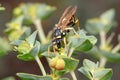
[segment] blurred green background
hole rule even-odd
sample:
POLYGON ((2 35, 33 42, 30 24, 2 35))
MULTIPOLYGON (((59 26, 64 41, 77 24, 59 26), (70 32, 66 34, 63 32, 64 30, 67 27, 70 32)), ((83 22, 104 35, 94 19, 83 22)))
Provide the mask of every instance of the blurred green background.
MULTIPOLYGON (((77 5, 78 7, 76 14, 80 21, 81 28, 84 28, 86 20, 90 18, 96 17, 98 16, 105 11, 111 8, 114 8, 116 12, 115 20, 116 20, 118 24, 116 28, 113 30, 116 34, 116 35, 112 41, 114 45, 117 44, 117 35, 120 34, 120 0, 0 0, 0 2, 6 9, 5 11, 1 12, 0 13, 0 36, 7 36, 3 33, 6 26, 4 25, 12 19, 12 10, 21 3, 26 3, 31 2, 36 3, 34 2, 49 4, 47 5, 55 6, 57 9, 48 19, 43 21, 42 23, 44 30, 47 35, 48 31, 52 30, 54 26, 54 24, 56 24, 61 16, 61 15, 67 6, 68 7, 70 5, 77 5)), ((14 75, 18 72, 23 72, 35 74, 41 74, 39 70, 38 66, 35 61, 26 62, 19 60, 16 57, 17 52, 10 52, 9 54, 5 56, 0 58, 0 79, 1 79, 8 76, 16 76, 14 75)), ((119 77, 120 71, 120 63, 107 63, 107 66, 105 67, 112 67, 113 69, 113 75, 112 80, 120 80, 120 75, 119 77)), ((95 59, 94 59, 90 56, 83 54, 81 54, 76 58, 80 59, 80 65, 78 66, 82 66, 82 63, 83 59, 87 58, 91 60, 96 61, 95 59)), ((76 71, 76 75, 80 78, 77 78, 81 80, 86 80, 85 76, 83 76, 80 72, 76 71)), ((49 73, 49 69, 46 67, 49 66, 45 63, 43 63, 46 68, 48 71, 49 73)), ((42 57, 42 61, 45 61, 44 57, 43 59, 42 57)), ((65 76, 69 76, 69 73, 68 75, 65 76)))

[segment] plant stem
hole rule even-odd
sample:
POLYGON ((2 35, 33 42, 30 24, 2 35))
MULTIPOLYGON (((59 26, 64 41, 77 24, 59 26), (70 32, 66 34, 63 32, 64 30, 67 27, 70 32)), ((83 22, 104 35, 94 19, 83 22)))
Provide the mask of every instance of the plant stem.
POLYGON ((103 31, 101 31, 100 34, 101 44, 100 42, 100 47, 104 47, 104 46, 106 42, 106 33, 103 31))
POLYGON ((38 56, 36 56, 35 59, 38 64, 40 69, 42 72, 43 76, 46 76, 46 73, 41 61, 40 60, 38 56))
MULTIPOLYGON (((41 23, 41 20, 40 19, 33 20, 33 22, 35 26, 37 31, 38 30, 38 35, 39 35, 39 38, 41 42, 42 43, 44 44, 45 41, 46 41, 46 36, 45 36, 45 33, 44 34, 43 28, 41 23)), ((41 64, 43 71, 41 69, 42 73, 44 73, 44 75, 46 75, 46 73, 45 70, 40 60, 39 60, 41 64)), ((47 59, 47 62, 49 63, 49 58, 45 57, 47 59)), ((39 59, 39 57, 38 58, 39 59)), ((39 64, 38 65, 39 65, 39 64)), ((39 66, 40 67, 40 66, 39 66)))
POLYGON ((76 76, 74 72, 70 72, 71 76, 72 76, 73 80, 77 80, 76 76))
MULTIPOLYGON (((106 41, 106 35, 105 31, 101 31, 100 34, 100 41, 101 41, 100 45, 100 49, 103 49, 105 47, 106 41)), ((107 61, 106 60, 104 57, 101 57, 100 60, 99 67, 105 67, 107 61)))
MULTIPOLYGON (((77 78, 73 70, 71 73, 70 71, 71 77, 72 75, 73 80, 77 80, 77 78)), ((69 57, 71 57, 74 50, 74 48, 70 48, 70 50, 68 56, 69 57)))
POLYGON ((115 53, 119 51, 120 49, 120 44, 117 45, 113 48, 112 53, 115 53))
POLYGON ((70 50, 68 56, 69 57, 71 57, 74 50, 74 48, 70 48, 70 50))
POLYGON ((39 34, 38 34, 41 42, 44 43, 46 39, 45 36, 42 26, 41 21, 40 19, 37 19, 33 21, 36 28, 37 29, 39 34))
POLYGON ((105 67, 106 61, 106 60, 103 56, 102 58, 101 56, 100 61, 99 67, 105 67))

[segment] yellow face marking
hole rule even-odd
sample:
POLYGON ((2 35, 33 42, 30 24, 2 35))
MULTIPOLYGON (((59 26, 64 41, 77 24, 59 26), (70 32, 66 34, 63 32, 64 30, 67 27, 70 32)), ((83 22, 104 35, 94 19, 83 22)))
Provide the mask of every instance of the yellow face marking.
POLYGON ((61 36, 57 36, 56 38, 61 38, 61 36))

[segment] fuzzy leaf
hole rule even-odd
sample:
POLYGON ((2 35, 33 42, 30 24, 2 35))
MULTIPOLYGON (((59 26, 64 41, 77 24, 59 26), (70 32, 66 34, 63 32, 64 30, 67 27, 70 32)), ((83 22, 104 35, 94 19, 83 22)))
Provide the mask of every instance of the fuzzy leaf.
POLYGON ((63 58, 65 62, 65 70, 70 71, 74 71, 77 67, 79 63, 79 60, 71 58, 63 58))
POLYGON ((30 52, 31 55, 35 57, 36 56, 39 54, 40 48, 40 42, 38 41, 36 41, 34 46, 32 50, 30 52))
POLYGON ((93 36, 89 36, 85 34, 87 33, 83 30, 81 30, 77 33, 80 35, 80 39, 75 36, 70 37, 69 39, 71 43, 71 46, 77 50, 80 51, 89 51, 97 41, 97 39, 93 36), (79 44, 78 45, 78 43, 79 43, 79 44))
POLYGON ((17 76, 21 78, 23 80, 53 80, 52 77, 48 76, 41 76, 32 74, 24 73, 17 73, 17 76))
POLYGON ((29 42, 29 44, 30 44, 34 45, 36 36, 37 36, 37 31, 35 31, 25 40, 29 42))
POLYGON ((100 68, 96 70, 95 71, 93 74, 96 79, 101 80, 111 80, 112 74, 112 69, 108 69, 100 68))
POLYGON ((112 27, 113 25, 114 27, 115 23, 114 19, 115 13, 114 9, 111 9, 107 11, 100 15, 102 16, 98 17, 87 20, 86 24, 86 28, 89 32, 93 34, 97 34, 101 32, 102 31, 108 32, 112 27))
POLYGON ((95 64, 95 63, 86 59, 83 61, 83 66, 78 70, 85 75, 88 79, 93 80, 110 80, 112 76, 112 69, 108 68, 100 68, 98 67, 98 63, 95 64))
POLYGON ((85 53, 89 55, 90 55, 98 59, 101 57, 107 58, 106 59, 107 61, 112 62, 120 62, 120 53, 114 53, 102 50, 100 50, 96 47, 94 47, 89 51, 85 53))
POLYGON ((1 80, 15 80, 15 78, 11 76, 9 77, 7 77, 1 80))
POLYGON ((35 3, 27 3, 25 4, 21 4, 17 7, 15 8, 13 12, 15 16, 18 16, 23 15, 24 16, 24 20, 25 24, 31 24, 33 19, 45 19, 49 17, 53 12, 54 10, 55 12, 56 8, 45 4, 35 3))
POLYGON ((7 39, 3 38, 0 37, 0 57, 6 55, 7 53, 7 52, 11 50, 11 46, 8 41, 7 39))

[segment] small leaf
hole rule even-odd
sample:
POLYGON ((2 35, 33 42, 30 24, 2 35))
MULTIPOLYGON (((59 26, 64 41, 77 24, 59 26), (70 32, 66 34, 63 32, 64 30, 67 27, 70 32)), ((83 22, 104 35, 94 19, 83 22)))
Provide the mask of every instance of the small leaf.
POLYGON ((48 51, 46 51, 40 54, 41 56, 50 57, 51 58, 57 56, 55 55, 60 53, 57 53, 52 52, 48 53, 48 51))
POLYGON ((89 60, 85 59, 83 62, 83 66, 78 70, 85 75, 85 76, 91 80, 110 80, 112 76, 112 69, 108 68, 100 68, 98 67, 98 63, 95 64, 95 63, 89 60))
POLYGON ((9 77, 7 77, 1 80, 15 80, 15 78, 11 76, 9 77))
POLYGON ((20 44, 19 45, 17 49, 18 51, 19 52, 23 54, 27 54, 32 50, 33 46, 34 45, 30 45, 27 41, 24 41, 20 44))
POLYGON ((21 26, 22 28, 22 24, 24 17, 23 16, 19 16, 19 17, 13 19, 11 22, 7 23, 7 27, 9 27, 4 31, 9 34, 12 30, 20 30, 21 26))
POLYGON ((93 19, 88 19, 86 23, 86 28, 90 33, 94 34, 98 34, 102 31, 108 32, 114 25, 115 27, 115 23, 114 19, 115 13, 114 9, 111 9, 107 11, 102 14, 101 15, 100 17, 92 18, 93 19))
POLYGON ((37 37, 37 32, 39 31, 35 31, 25 40, 29 42, 29 44, 33 44, 34 46, 36 35, 37 37))
POLYGON ((110 22, 111 20, 112 22, 115 16, 115 10, 113 9, 111 9, 101 14, 100 18, 103 19, 105 19, 110 22))
POLYGON ((101 50, 101 52, 102 56, 103 56, 110 62, 120 62, 120 53, 114 53, 108 52, 101 50))
POLYGON ((52 77, 48 76, 40 76, 32 74, 24 73, 17 73, 17 76, 21 78, 23 80, 53 80, 52 77))
POLYGON ((5 10, 5 8, 3 6, 2 8, 0 3, 0 12, 1 11, 5 10))
POLYGON ((112 62, 120 62, 120 53, 113 53, 108 51, 100 50, 95 46, 96 47, 94 47, 89 51, 85 53, 89 55, 90 55, 98 59, 102 57, 104 57, 107 61, 112 62))
POLYGON ((11 44, 15 46, 21 45, 20 44, 24 41, 22 40, 15 40, 10 43, 11 44))
POLYGON ((70 71, 74 71, 77 67, 79 63, 79 60, 71 58, 63 58, 65 62, 65 70, 70 71))
POLYGON ((54 7, 49 6, 45 4, 42 4, 38 6, 38 11, 37 9, 36 16, 37 14, 38 18, 43 19, 45 19, 49 17, 53 12, 54 11, 57 9, 54 7))
POLYGON ((42 53, 48 50, 48 48, 50 45, 50 43, 45 43, 47 44, 41 44, 40 51, 40 53, 42 53))
POLYGON ((29 27, 24 26, 22 29, 24 30, 24 33, 21 35, 20 40, 23 40, 27 38, 31 33, 31 28, 29 27))
POLYGON ((34 46, 32 50, 30 52, 31 55, 35 57, 36 56, 37 56, 40 50, 40 42, 38 41, 36 41, 34 46))
POLYGON ((18 53, 17 58, 25 61, 30 61, 36 59, 30 54, 19 54, 18 53))
POLYGON ((74 36, 71 36, 69 39, 70 43, 71 41, 71 46, 75 48, 75 50, 82 51, 89 51, 97 41, 97 39, 93 36, 89 36, 85 34, 87 33, 83 30, 79 30, 81 31, 78 31, 79 36, 80 34, 80 39, 74 36), (78 43, 79 43, 79 44, 78 45, 78 43))
POLYGON ((112 74, 112 69, 108 69, 100 68, 96 70, 95 71, 93 74, 96 79, 101 80, 111 80, 112 74))
POLYGON ((87 77, 87 78, 92 79, 90 72, 84 67, 82 67, 79 69, 77 70, 79 71, 87 77))
POLYGON ((56 9, 56 8, 45 4, 33 3, 27 3, 25 4, 23 3, 19 5, 19 6, 14 9, 14 11, 13 11, 15 16, 18 16, 23 15, 24 16, 24 20, 25 24, 29 24, 27 25, 31 24, 33 19, 35 20, 36 19, 45 19, 49 17, 56 9))
POLYGON ((81 51, 86 51, 90 50, 93 46, 90 42, 91 41, 87 40, 83 42, 80 46, 76 48, 76 50, 81 51))
POLYGON ((98 63, 99 65, 98 61, 96 65, 94 62, 93 62, 89 60, 85 59, 83 62, 83 66, 88 70, 90 71, 94 69, 97 69, 98 67, 98 63))
POLYGON ((9 53, 6 53, 12 49, 10 44, 9 43, 7 39, 0 37, 0 57, 5 55, 9 53))

